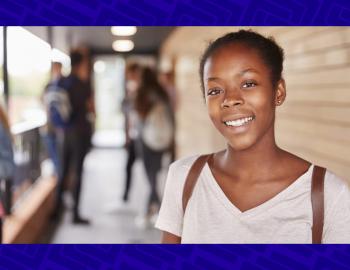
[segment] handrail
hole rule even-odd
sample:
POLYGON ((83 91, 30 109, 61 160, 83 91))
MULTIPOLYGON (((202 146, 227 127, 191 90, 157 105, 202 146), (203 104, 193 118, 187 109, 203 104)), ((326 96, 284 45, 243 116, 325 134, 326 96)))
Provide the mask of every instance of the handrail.
POLYGON ((16 124, 11 127, 11 131, 13 135, 14 153, 14 158, 16 166, 15 174, 11 182, 6 185, 6 191, 10 194, 6 194, 7 202, 8 211, 11 211, 12 205, 25 193, 29 186, 35 182, 41 175, 41 162, 43 158, 43 150, 40 133, 40 128, 45 125, 47 119, 41 118, 33 121, 26 121, 16 124))
POLYGON ((46 120, 47 119, 43 118, 42 119, 34 121, 25 121, 15 124, 11 126, 11 132, 13 135, 17 135, 34 129, 39 128, 45 125, 46 124, 46 120))

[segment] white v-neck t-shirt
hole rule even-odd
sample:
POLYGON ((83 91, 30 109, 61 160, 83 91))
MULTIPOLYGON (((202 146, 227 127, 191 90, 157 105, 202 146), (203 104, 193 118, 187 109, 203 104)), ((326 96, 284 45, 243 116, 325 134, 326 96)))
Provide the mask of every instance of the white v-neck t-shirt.
MULTIPOLYGON (((184 216, 182 208, 182 195, 184 183, 190 168, 198 156, 194 156, 174 162, 169 169, 164 195, 158 219, 155 226, 159 229, 173 234, 182 238, 182 243, 312 243, 312 223, 311 184, 313 165, 307 171, 288 187, 263 204, 243 212, 238 209, 226 196, 216 181, 207 163, 203 168, 189 201, 184 216)), ((328 171, 326 171, 324 191, 325 197, 325 211, 324 226, 322 243, 350 243, 350 192, 347 183, 328 171)))

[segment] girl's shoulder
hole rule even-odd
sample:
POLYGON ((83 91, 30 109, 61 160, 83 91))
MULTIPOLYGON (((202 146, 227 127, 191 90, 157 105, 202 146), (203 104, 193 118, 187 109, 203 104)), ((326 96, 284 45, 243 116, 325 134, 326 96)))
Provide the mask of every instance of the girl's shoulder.
POLYGON ((190 156, 179 159, 172 163, 169 168, 167 180, 168 185, 172 185, 174 190, 178 190, 176 189, 182 190, 184 184, 190 169, 193 164, 197 158, 201 155, 193 155, 195 156, 190 156))
POLYGON ((190 169, 190 168, 193 164, 195 160, 197 160, 200 155, 198 154, 196 155, 188 156, 177 160, 173 162, 170 166, 173 169, 183 170, 184 169, 190 169))
MULTIPOLYGON (((348 182, 344 179, 340 177, 329 169, 325 168, 326 169, 326 173, 324 179, 324 185, 325 195, 331 197, 337 196, 336 194, 348 188, 348 182)), ((309 176, 309 180, 311 181, 313 171, 315 168, 317 164, 315 164, 309 161, 288 152, 286 152, 289 157, 289 160, 293 161, 291 167, 296 168, 303 168, 306 166, 310 167, 309 168, 307 176, 308 174, 309 176)))
POLYGON ((324 187, 325 192, 326 196, 334 198, 338 197, 342 192, 349 192, 349 183, 344 179, 327 169, 325 176, 324 187))
POLYGON ((325 213, 326 216, 335 211, 336 209, 340 209, 339 205, 348 204, 350 203, 350 194, 349 183, 343 178, 337 175, 330 170, 326 168, 326 173, 324 179, 324 191, 325 213))

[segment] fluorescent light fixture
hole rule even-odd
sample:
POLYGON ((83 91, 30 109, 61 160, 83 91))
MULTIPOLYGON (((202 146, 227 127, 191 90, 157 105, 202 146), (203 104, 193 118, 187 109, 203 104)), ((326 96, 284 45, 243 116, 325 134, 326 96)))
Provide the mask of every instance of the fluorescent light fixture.
POLYGON ((137 28, 134 26, 114 26, 110 28, 113 35, 122 36, 129 36, 133 35, 137 32, 137 28))
POLYGON ((113 42, 112 47, 115 51, 120 52, 126 52, 130 51, 134 48, 134 44, 133 41, 129 40, 117 40, 113 42))

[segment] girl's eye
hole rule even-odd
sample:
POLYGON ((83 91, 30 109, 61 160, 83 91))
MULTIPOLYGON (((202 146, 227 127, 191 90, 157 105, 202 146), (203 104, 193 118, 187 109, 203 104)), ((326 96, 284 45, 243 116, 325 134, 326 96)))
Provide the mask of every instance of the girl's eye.
POLYGON ((255 82, 249 81, 247 82, 245 82, 242 87, 243 88, 248 88, 255 87, 257 84, 255 82))
POLYGON ((207 95, 210 96, 219 94, 221 91, 221 89, 215 88, 213 89, 209 89, 207 95))

